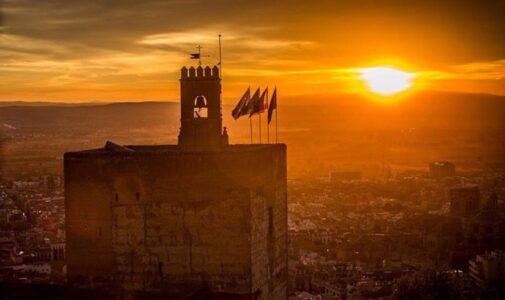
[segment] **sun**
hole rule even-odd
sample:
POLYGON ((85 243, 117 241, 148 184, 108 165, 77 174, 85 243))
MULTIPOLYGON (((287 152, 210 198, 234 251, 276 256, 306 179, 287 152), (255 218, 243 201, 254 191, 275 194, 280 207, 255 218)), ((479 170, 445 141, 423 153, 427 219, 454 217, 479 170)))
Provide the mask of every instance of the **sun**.
POLYGON ((415 76, 414 74, 397 69, 388 67, 373 67, 369 68, 365 68, 359 69, 360 77, 365 83, 367 87, 371 92, 384 96, 390 96, 407 90, 412 87, 412 80, 415 76))

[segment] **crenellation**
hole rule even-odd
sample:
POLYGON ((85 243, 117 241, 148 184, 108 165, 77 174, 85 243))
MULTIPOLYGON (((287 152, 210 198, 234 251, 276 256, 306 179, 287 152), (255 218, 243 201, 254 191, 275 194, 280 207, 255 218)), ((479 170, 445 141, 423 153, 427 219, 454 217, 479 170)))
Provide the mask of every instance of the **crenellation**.
POLYGON ((194 67, 190 67, 189 70, 189 76, 187 77, 192 78, 196 77, 196 71, 194 67))
POLYGON ((188 68, 184 66, 181 70, 181 79, 185 79, 188 78, 188 68))
POLYGON ((204 76, 208 78, 212 77, 212 72, 210 67, 208 66, 206 66, 205 69, 204 76))
POLYGON ((202 78, 203 76, 203 68, 200 66, 198 66, 196 70, 197 76, 197 77, 202 78))
POLYGON ((196 67, 191 67, 187 68, 185 66, 181 68, 181 72, 180 79, 182 80, 201 81, 205 81, 212 80, 210 81, 219 80, 220 74, 219 67, 215 65, 216 66, 206 66, 204 67, 200 66, 196 67))
POLYGON ((219 67, 215 66, 212 69, 212 76, 215 78, 219 78, 220 76, 220 71, 219 67))

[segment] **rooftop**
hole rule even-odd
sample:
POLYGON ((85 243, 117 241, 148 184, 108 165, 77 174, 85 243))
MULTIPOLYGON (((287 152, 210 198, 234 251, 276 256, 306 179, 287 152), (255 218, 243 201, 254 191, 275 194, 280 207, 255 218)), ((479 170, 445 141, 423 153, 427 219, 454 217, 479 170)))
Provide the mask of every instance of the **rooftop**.
POLYGON ((102 156, 113 156, 117 155, 121 156, 128 155, 162 154, 171 153, 178 153, 183 152, 185 153, 218 152, 254 151, 267 149, 286 148, 286 144, 241 144, 227 145, 222 147, 217 150, 189 150, 181 148, 179 145, 121 145, 108 141, 107 141, 103 148, 99 148, 65 153, 65 157, 72 156, 70 157, 85 156, 93 156, 97 155, 102 156))

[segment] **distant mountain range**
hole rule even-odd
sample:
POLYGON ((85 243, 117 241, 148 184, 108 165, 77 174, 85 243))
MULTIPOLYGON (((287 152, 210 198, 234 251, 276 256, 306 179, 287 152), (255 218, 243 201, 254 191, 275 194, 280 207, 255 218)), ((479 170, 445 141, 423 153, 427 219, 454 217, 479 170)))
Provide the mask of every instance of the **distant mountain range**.
MULTIPOLYGON (((505 97, 488 95, 441 93, 422 93, 412 95, 393 104, 384 104, 356 95, 325 96, 319 95, 279 98, 279 125, 282 131, 310 130, 314 132, 340 130, 349 131, 400 130, 408 128, 424 129, 481 130, 505 130, 505 97)), ((179 128, 179 104, 175 102, 128 102, 104 104, 88 103, 71 104, 67 103, 5 102, 0 107, 0 122, 16 128, 45 129, 57 127, 73 128, 87 126, 90 130, 94 128, 107 128, 112 129, 120 127, 128 128, 165 126, 179 128)), ((248 131, 249 122, 244 118, 236 121, 231 118, 230 112, 234 105, 226 104, 223 108, 224 124, 237 132, 248 131)))
MULTIPOLYGON (((290 169, 304 172, 311 168, 322 170, 339 164, 381 160, 396 164, 424 165, 433 159, 446 159, 470 166, 482 161, 505 161, 505 97, 488 95, 425 92, 411 95, 394 104, 385 104, 357 95, 311 95, 279 98, 279 140, 288 144, 290 169)), ((101 147, 107 139, 122 144, 159 144, 176 143, 180 120, 179 102, 130 102, 105 104, 89 103, 71 104, 67 103, 5 102, 0 105, 0 132, 6 141, 7 157, 22 156, 37 157, 43 144, 46 157, 61 157, 65 151, 101 147)), ((224 126, 228 127, 231 143, 250 143, 250 131, 248 117, 234 120, 230 116, 233 105, 227 103, 223 108, 224 126)), ((253 116, 253 142, 258 143, 258 116, 253 116)), ((267 134, 266 119, 263 114, 262 125, 262 141, 266 142, 267 134)), ((272 142, 275 134, 274 121, 270 126, 270 135, 272 142)))

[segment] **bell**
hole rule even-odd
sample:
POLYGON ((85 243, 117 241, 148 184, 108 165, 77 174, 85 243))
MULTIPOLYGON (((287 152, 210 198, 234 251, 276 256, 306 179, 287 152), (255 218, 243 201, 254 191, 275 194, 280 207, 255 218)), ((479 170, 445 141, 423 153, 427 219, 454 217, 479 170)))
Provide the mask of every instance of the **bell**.
POLYGON ((197 96, 195 103, 195 108, 202 109, 200 108, 207 107, 207 102, 204 96, 197 96))

